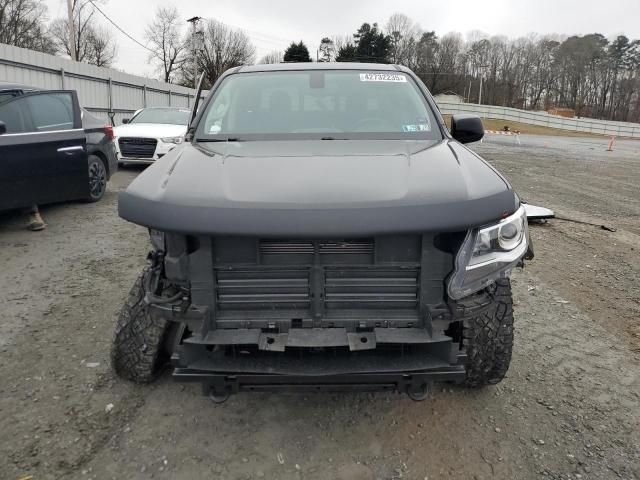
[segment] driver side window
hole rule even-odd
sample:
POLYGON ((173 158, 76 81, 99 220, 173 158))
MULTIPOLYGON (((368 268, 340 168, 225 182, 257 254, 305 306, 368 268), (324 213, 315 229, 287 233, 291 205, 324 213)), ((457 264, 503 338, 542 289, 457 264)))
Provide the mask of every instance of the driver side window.
POLYGON ((74 128, 73 99, 71 93, 40 93, 16 98, 0 105, 0 120, 6 124, 6 133, 26 133, 68 130, 74 128))

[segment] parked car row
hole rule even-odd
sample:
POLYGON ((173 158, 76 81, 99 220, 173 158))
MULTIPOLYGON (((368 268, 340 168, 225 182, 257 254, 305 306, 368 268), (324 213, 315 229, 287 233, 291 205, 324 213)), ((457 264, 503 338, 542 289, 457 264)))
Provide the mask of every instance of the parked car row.
POLYGON ((94 116, 79 105, 77 93, 71 90, 42 90, 34 87, 0 82, 0 211, 73 200, 98 201, 103 197, 108 182, 120 163, 153 163, 183 141, 189 118, 189 110, 178 108, 151 108, 138 110, 131 119, 125 119, 122 126, 115 128, 94 116))

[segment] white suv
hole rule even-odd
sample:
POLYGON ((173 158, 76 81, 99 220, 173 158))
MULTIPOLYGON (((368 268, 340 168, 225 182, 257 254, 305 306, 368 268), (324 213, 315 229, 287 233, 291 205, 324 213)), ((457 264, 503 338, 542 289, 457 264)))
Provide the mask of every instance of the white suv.
POLYGON ((119 164, 135 163, 150 164, 163 156, 184 140, 191 111, 185 108, 165 107, 153 107, 138 110, 131 119, 123 119, 123 125, 114 128, 119 164))

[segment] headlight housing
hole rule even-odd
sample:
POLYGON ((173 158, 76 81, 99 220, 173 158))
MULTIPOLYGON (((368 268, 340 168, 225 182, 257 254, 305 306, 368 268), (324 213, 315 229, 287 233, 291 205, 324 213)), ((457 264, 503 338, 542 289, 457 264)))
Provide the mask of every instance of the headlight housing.
POLYGON ((493 225, 486 227, 469 231, 466 238, 457 255, 455 270, 449 282, 448 293, 450 297, 457 300, 476 292, 490 284, 499 278, 507 276, 527 252, 528 244, 528 226, 525 208, 521 206, 515 213, 493 225))
POLYGON ((167 137, 159 139, 164 143, 175 144, 180 144, 185 139, 181 136, 176 136, 178 137, 167 137))

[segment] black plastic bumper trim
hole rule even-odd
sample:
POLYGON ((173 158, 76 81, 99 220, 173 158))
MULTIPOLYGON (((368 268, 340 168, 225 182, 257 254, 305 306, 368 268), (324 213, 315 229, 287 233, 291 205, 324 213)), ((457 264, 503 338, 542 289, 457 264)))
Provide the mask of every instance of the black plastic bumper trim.
POLYGON ((357 391, 395 391, 404 392, 421 389, 427 384, 438 381, 463 382, 465 375, 464 367, 457 366, 443 369, 419 372, 402 372, 330 375, 325 376, 289 375, 257 374, 244 374, 232 375, 181 368, 176 368, 173 375, 175 380, 186 382, 202 382, 205 395, 211 392, 219 394, 237 393, 241 391, 293 391, 297 392, 324 391, 334 392, 357 391))

